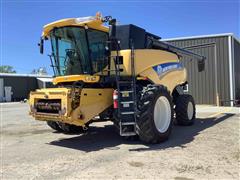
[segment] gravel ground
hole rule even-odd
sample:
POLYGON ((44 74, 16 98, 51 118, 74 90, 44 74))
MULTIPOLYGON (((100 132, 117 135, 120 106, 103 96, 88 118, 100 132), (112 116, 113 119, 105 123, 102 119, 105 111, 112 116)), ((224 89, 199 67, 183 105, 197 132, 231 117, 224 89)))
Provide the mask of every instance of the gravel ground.
POLYGON ((27 104, 16 103, 0 104, 1 120, 1 179, 174 179, 178 180, 201 179, 240 179, 240 163, 240 127, 239 108, 220 108, 208 106, 198 106, 197 121, 193 126, 189 127, 174 126, 170 139, 162 144, 154 145, 145 145, 138 141, 128 141, 123 139, 119 136, 110 122, 98 123, 93 124, 88 133, 80 135, 69 135, 58 133, 47 127, 46 123, 38 121, 34 121, 28 114, 28 108, 27 104))

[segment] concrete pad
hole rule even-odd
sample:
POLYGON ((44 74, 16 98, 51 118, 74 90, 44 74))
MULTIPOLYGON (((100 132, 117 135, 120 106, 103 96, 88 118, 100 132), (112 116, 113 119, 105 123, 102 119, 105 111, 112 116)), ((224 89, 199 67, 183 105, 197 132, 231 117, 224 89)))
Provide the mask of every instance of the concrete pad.
POLYGON ((239 172, 240 152, 239 148, 240 126, 239 113, 232 113, 240 109, 235 109, 209 118, 211 114, 223 112, 216 107, 205 109, 197 108, 197 119, 194 125, 186 127, 180 126, 174 126, 169 140, 163 143, 154 145, 143 144, 141 141, 129 141, 120 137, 111 122, 104 122, 92 124, 88 133, 70 135, 58 133, 48 127, 44 122, 36 121, 28 115, 28 104, 1 105, 1 179, 239 179, 239 172))

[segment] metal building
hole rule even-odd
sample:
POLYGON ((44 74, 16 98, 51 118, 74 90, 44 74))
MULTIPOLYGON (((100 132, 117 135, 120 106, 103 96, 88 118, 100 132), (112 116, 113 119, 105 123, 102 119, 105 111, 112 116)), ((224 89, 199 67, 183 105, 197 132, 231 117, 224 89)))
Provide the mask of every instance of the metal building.
POLYGON ((240 97, 240 41, 231 33, 227 33, 225 34, 219 34, 199 36, 187 37, 176 38, 170 39, 164 39, 161 41, 165 41, 171 44, 200 54, 206 56, 205 71, 198 73, 196 61, 183 60, 183 65, 187 68, 188 72, 189 91, 194 97, 197 104, 205 104, 216 105, 233 106, 239 103, 240 97))
POLYGON ((30 92, 39 88, 49 87, 53 86, 51 82, 52 80, 51 76, 44 76, 28 74, 16 74, 0 73, 0 102, 5 101, 20 101, 28 98, 30 92))

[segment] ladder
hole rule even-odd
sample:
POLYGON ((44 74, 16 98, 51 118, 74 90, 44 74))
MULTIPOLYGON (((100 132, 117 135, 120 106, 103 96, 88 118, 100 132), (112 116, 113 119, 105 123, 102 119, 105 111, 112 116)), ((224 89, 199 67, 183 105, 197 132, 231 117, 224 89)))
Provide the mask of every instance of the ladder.
MULTIPOLYGON (((132 41, 131 43, 131 76, 129 77, 120 76, 122 71, 121 66, 120 59, 119 55, 117 50, 117 55, 115 58, 115 62, 116 80, 118 95, 118 107, 117 111, 119 122, 120 135, 123 136, 132 136, 136 135, 136 109, 137 105, 136 94, 136 81, 135 72, 134 51, 134 47, 132 41)), ((122 61, 123 63, 123 58, 122 61)))

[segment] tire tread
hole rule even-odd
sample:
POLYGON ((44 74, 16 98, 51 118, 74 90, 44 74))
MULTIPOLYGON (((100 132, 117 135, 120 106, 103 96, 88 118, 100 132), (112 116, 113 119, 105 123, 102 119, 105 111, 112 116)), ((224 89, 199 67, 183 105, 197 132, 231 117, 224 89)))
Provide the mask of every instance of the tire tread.
POLYGON ((152 85, 144 88, 141 95, 139 102, 138 109, 139 112, 137 117, 137 131, 140 139, 146 143, 150 143, 153 144, 162 142, 168 139, 169 136, 171 132, 173 119, 173 115, 172 102, 170 94, 166 87, 161 85, 155 86, 157 85, 153 86, 152 85), (159 133, 156 128, 155 125, 153 117, 153 116, 154 107, 156 99, 161 95, 163 95, 167 97, 171 106, 171 121, 169 127, 169 129, 164 133, 159 133), (150 103, 145 104, 145 102, 149 102, 150 103))
POLYGON ((196 114, 196 110, 194 100, 192 96, 188 94, 183 94, 185 95, 181 95, 177 98, 176 103, 175 111, 176 113, 176 120, 177 124, 185 126, 188 126, 194 124, 196 114), (190 121, 188 118, 187 110, 189 101, 191 101, 193 104, 193 117, 190 121))

